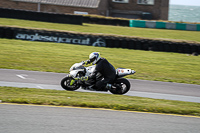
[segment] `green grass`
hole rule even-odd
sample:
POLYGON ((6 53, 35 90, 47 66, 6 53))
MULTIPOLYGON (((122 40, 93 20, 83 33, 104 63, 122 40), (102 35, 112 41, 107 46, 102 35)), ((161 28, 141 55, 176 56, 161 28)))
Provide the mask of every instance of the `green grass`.
MULTIPOLYGON (((0 68, 30 70, 56 72, 67 72, 72 64, 80 61, 87 60, 90 53, 94 51, 98 51, 113 64, 115 68, 119 67, 130 68, 136 70, 137 74, 128 77, 128 78, 174 82, 196 84, 200 84, 200 58, 196 56, 190 56, 183 54, 134 50, 110 48, 106 48, 86 46, 65 44, 56 43, 38 42, 24 41, 18 40, 0 39, 0 68)), ((179 101, 161 100, 145 98, 114 95, 87 93, 75 92, 51 90, 30 89, 22 88, 0 87, 0 99, 4 102, 19 103, 64 106, 75 106, 114 109, 117 110, 140 111, 160 113, 179 114, 200 116, 200 103, 195 103, 183 102, 179 101)), ((148 29, 124 27, 109 26, 86 24, 80 26, 76 25, 60 24, 30 21, 11 19, 0 18, 0 25, 18 26, 25 27, 38 28, 56 30, 62 30, 79 32, 92 33, 112 34, 119 35, 135 36, 153 38, 162 38, 188 40, 200 42, 200 37, 199 39, 200 32, 188 31, 179 31, 155 29, 148 29)))
POLYGON ((19 88, 4 87, 0 87, 0 99, 3 102, 15 103, 32 104, 46 105, 67 106, 89 107, 92 108, 102 108, 118 110, 137 111, 147 112, 162 113, 174 114, 187 115, 200 116, 200 104, 198 103, 194 103, 178 101, 164 100, 151 99, 149 98, 135 97, 116 95, 103 94, 93 93, 64 91, 52 90, 37 89, 19 88))
POLYGON ((0 25, 15 26, 25 27, 30 28, 40 28, 45 29, 60 30, 71 31, 89 33, 97 33, 108 34, 121 35, 138 37, 153 38, 157 38, 157 39, 161 38, 168 39, 174 39, 183 40, 200 42, 200 32, 198 31, 190 31, 172 30, 160 29, 140 28, 123 27, 117 26, 100 25, 92 24, 88 24, 84 23, 83 25, 60 24, 54 23, 41 22, 24 20, 12 19, 0 18, 0 25))
POLYGON ((108 48, 87 46, 66 44, 57 43, 37 42, 17 40, 0 39, 0 68, 14 69, 29 70, 39 71, 56 72, 65 72, 67 73, 72 64, 88 59, 89 54, 94 51, 99 51, 103 57, 107 58, 114 66, 116 68, 120 67, 133 69, 137 71, 137 73, 128 77, 128 78, 148 80, 164 81, 169 82, 187 83, 192 84, 200 84, 200 60, 199 56, 189 56, 185 54, 173 53, 159 52, 147 51, 133 50, 113 48, 108 48))

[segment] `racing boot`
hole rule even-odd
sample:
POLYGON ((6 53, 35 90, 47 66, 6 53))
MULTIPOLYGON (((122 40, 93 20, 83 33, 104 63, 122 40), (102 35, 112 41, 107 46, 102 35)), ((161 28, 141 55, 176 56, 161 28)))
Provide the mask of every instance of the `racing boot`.
POLYGON ((112 89, 112 84, 107 83, 107 84, 103 91, 107 91, 112 89))

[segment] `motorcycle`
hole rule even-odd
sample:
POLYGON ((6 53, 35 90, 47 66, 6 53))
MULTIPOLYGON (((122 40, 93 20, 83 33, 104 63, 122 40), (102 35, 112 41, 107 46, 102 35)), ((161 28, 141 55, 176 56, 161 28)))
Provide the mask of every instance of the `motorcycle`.
MULTIPOLYGON (((96 65, 94 65, 86 67, 84 65, 87 63, 83 61, 79 63, 75 63, 75 64, 71 66, 69 74, 61 80, 61 85, 63 89, 70 91, 74 91, 80 88, 81 88, 85 90, 97 91, 90 87, 91 86, 92 86, 91 84, 87 86, 84 85, 84 86, 79 82, 75 79, 82 77, 88 76, 94 72, 96 65)), ((136 73, 136 71, 129 69, 121 68, 117 68, 116 71, 116 76, 114 82, 111 84, 113 88, 108 90, 113 94, 117 94, 122 95, 126 93, 130 90, 130 82, 125 78, 122 77, 136 73)), ((98 75, 98 79, 102 79, 101 75, 98 75)), ((95 83, 94 81, 93 86, 95 83)), ((85 82, 87 82, 86 80, 85 82)), ((87 85, 87 83, 85 84, 87 85)))

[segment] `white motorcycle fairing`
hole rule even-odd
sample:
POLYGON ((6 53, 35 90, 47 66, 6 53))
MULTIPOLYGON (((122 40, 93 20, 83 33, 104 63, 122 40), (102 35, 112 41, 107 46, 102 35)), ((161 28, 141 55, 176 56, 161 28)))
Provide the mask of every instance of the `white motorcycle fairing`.
MULTIPOLYGON (((85 77, 90 75, 95 71, 96 65, 94 65, 86 67, 84 66, 85 64, 84 60, 83 62, 77 63, 74 64, 70 69, 69 75, 68 75, 64 78, 61 81, 61 85, 63 89, 72 91, 76 90, 80 88, 89 88, 89 85, 88 87, 84 86, 79 81, 78 83, 77 78, 85 77)), ((135 72, 134 70, 122 68, 118 68, 117 70, 116 68, 116 77, 115 81, 110 86, 115 88, 109 90, 111 93, 116 94, 122 94, 120 95, 127 93, 130 89, 130 82, 125 78, 121 78, 128 75, 134 74, 135 72)), ((90 85, 90 86, 95 84, 95 82, 90 85)))

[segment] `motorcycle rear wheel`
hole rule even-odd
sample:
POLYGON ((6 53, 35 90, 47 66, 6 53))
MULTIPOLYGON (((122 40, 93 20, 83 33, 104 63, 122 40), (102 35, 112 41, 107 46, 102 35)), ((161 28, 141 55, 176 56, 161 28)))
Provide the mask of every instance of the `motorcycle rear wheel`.
POLYGON ((117 88, 114 88, 109 91, 113 94, 123 95, 123 94, 127 93, 130 89, 130 82, 126 79, 124 78, 120 78, 118 79, 114 82, 113 86, 117 88))
POLYGON ((70 91, 74 91, 78 89, 79 89, 80 85, 76 83, 75 82, 72 86, 71 84, 70 86, 71 80, 74 80, 70 77, 66 77, 61 80, 61 85, 63 89, 70 91))

